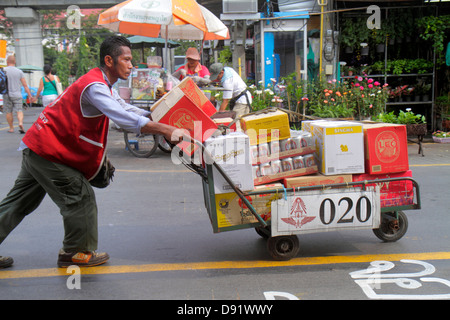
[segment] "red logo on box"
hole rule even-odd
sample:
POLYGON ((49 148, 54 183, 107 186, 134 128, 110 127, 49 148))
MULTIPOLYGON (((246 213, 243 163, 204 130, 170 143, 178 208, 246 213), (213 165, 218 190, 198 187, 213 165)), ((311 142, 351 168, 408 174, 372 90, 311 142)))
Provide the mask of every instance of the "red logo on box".
POLYGON ((400 144, 398 135, 392 131, 382 131, 375 139, 375 150, 378 159, 382 162, 387 163, 391 163, 397 160, 400 154, 399 150, 400 144))

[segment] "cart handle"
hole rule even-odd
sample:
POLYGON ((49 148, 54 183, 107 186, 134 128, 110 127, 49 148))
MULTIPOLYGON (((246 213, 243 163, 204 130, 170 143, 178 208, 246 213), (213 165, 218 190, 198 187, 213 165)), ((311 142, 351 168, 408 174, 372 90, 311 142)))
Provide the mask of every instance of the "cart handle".
POLYGON ((212 164, 223 177, 233 190, 244 203, 262 226, 267 228, 268 224, 264 220, 256 211, 252 205, 246 197, 248 194, 243 192, 240 188, 235 185, 224 170, 222 169, 220 165, 216 163, 209 152, 202 143, 192 138, 191 139, 192 143, 196 145, 201 148, 205 163, 212 164))

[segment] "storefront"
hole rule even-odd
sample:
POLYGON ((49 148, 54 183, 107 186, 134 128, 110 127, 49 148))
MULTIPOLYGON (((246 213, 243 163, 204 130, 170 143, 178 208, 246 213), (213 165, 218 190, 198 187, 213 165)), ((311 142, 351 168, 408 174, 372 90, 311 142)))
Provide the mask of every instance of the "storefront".
POLYGON ((274 17, 265 19, 262 15, 260 22, 255 23, 255 77, 257 81, 262 80, 266 86, 274 79, 278 80, 294 72, 296 73, 298 79, 307 79, 307 23, 309 16, 307 12, 274 12, 274 17))

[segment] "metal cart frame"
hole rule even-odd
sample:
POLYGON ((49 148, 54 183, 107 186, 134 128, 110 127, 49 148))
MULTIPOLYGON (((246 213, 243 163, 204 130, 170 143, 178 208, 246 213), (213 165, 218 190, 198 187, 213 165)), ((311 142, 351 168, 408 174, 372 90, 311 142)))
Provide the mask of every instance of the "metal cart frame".
POLYGON ((205 158, 205 170, 202 181, 204 200, 205 206, 211 222, 214 233, 251 228, 255 228, 257 233, 264 238, 268 240, 267 245, 270 255, 276 260, 289 260, 296 256, 299 250, 299 246, 297 234, 271 237, 271 220, 266 221, 261 217, 247 198, 250 196, 275 193, 291 195, 299 195, 305 191, 328 189, 339 189, 339 191, 345 192, 345 188, 352 187, 359 187, 364 191, 369 184, 386 183, 397 181, 411 182, 413 186, 413 199, 412 204, 385 207, 381 207, 380 225, 378 229, 373 229, 374 234, 380 239, 386 242, 393 242, 399 240, 406 232, 408 224, 407 218, 403 211, 410 210, 421 209, 420 190, 419 185, 414 179, 409 177, 369 180, 365 181, 291 188, 274 189, 248 192, 244 192, 234 185, 231 180, 221 166, 212 160, 211 156, 201 143, 194 142, 202 147, 205 158), (213 173, 213 166, 220 173, 230 186, 232 190, 240 199, 255 217, 258 222, 240 224, 227 227, 218 227, 217 211, 215 200, 214 182, 213 173))

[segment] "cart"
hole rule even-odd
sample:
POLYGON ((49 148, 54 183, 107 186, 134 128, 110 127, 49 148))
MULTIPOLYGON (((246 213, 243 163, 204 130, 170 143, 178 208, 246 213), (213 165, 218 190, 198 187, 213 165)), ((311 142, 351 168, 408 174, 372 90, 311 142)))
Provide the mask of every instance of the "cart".
POLYGON ((202 148, 204 157, 204 165, 195 165, 188 163, 184 163, 189 168, 202 176, 204 202, 214 233, 250 228, 255 228, 257 234, 267 240, 267 249, 272 258, 280 261, 293 259, 298 253, 299 249, 298 234, 348 229, 372 229, 374 234, 380 239, 386 242, 393 242, 399 240, 406 233, 408 226, 408 220, 404 211, 417 209, 421 208, 419 184, 411 177, 392 178, 292 188, 277 188, 258 191, 244 192, 234 185, 225 171, 213 160, 208 152, 199 141, 193 142, 202 148), (213 167, 225 179, 231 188, 231 193, 222 199, 215 193, 213 167), (394 183, 399 186, 394 197, 390 194, 384 194, 380 192, 380 185, 394 183), (226 212, 238 218, 237 223, 226 223, 219 213, 220 209, 227 207, 231 210, 226 212), (270 204, 270 214, 260 212, 270 204), (258 197, 264 199, 262 205, 255 202, 258 197))

